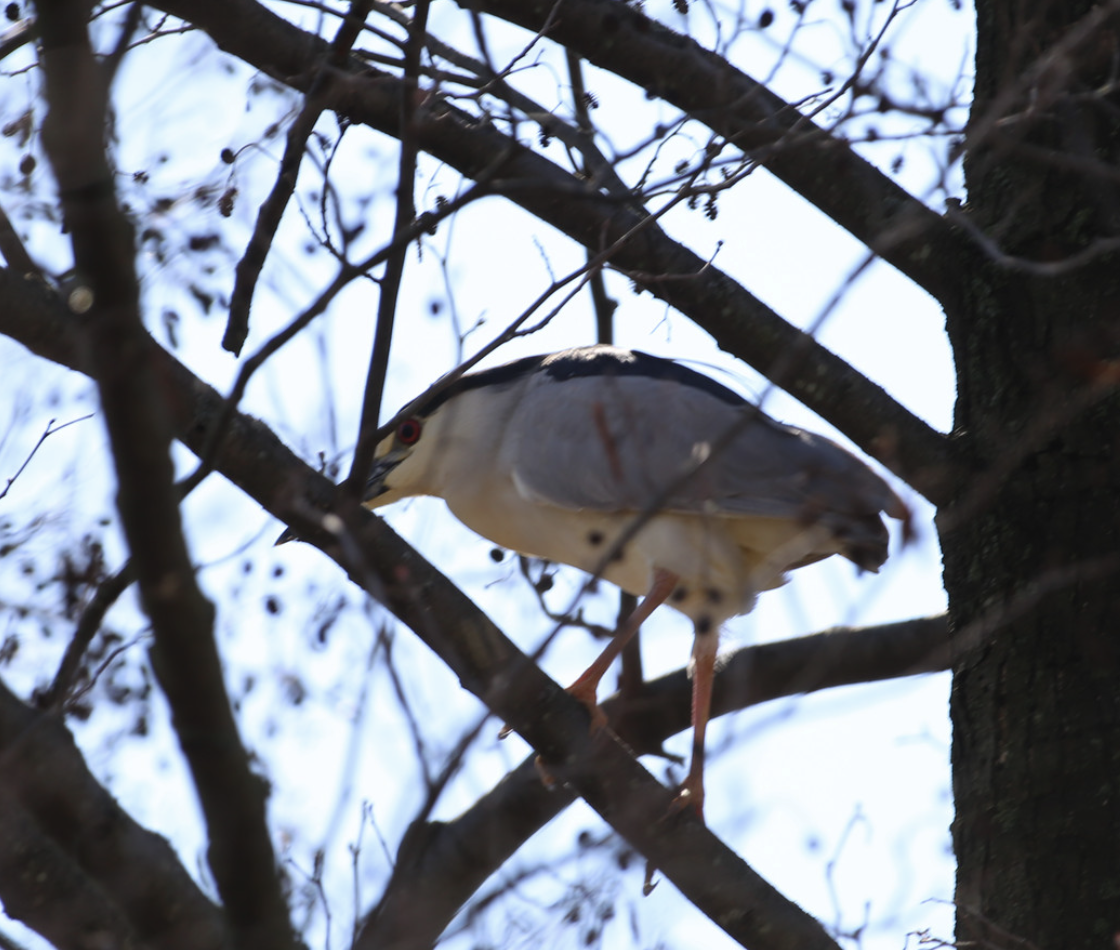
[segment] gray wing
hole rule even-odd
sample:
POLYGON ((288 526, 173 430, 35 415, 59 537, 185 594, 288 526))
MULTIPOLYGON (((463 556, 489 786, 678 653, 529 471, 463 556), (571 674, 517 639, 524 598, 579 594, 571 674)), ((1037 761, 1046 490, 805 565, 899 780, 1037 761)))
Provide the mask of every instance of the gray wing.
POLYGON ((638 376, 586 376, 557 380, 542 374, 534 379, 509 423, 502 450, 519 491, 529 498, 566 508, 635 511, 655 506, 670 511, 797 519, 828 524, 839 538, 860 535, 885 547, 885 534, 878 512, 900 513, 903 506, 884 481, 853 455, 826 438, 778 424, 750 404, 735 405, 703 389, 673 379, 638 376), (708 462, 688 476, 705 457, 708 462))

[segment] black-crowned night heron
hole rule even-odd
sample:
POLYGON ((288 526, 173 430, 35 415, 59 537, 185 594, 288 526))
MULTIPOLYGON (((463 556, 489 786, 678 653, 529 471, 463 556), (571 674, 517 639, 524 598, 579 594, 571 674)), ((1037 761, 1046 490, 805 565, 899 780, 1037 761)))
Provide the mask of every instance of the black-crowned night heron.
POLYGON ((594 573, 644 599, 599 658, 569 689, 596 713, 597 683, 641 623, 664 601, 693 621, 693 759, 679 799, 702 813, 704 743, 720 623, 751 609, 759 592, 782 585, 787 571, 838 553, 867 571, 877 571, 887 556, 888 533, 879 513, 906 518, 906 508, 882 479, 849 452, 825 438, 778 423, 716 381, 667 359, 605 346, 594 346, 523 359, 462 377, 427 400, 418 400, 379 447, 364 503, 377 508, 409 496, 438 495, 465 525, 502 547, 594 573))

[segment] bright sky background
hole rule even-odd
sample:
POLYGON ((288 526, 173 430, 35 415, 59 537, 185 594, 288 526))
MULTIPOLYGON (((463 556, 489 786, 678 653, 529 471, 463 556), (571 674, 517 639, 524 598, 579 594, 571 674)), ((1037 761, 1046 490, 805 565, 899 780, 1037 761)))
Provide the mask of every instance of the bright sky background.
MULTIPOLYGON (((376 894, 388 867, 377 833, 393 854, 415 802, 410 744, 384 675, 365 676, 372 635, 389 617, 360 598, 333 565, 304 545, 269 548, 280 526, 235 489, 213 476, 184 504, 187 531, 204 586, 220 605, 218 632, 245 735, 273 782, 272 821, 294 869, 309 869, 314 847, 327 843, 334 947, 344 940, 352 910, 348 844, 356 839, 363 799, 374 816, 362 835, 363 900, 376 894), (308 630, 343 597, 349 601, 323 650, 310 651, 308 630), (299 675, 308 699, 294 710, 282 701, 283 679, 299 675), (351 741, 358 747, 352 794, 340 797, 351 741), (261 608, 270 593, 283 598, 278 616, 261 608)), ((712 728, 707 810, 709 825, 770 881, 829 925, 849 933, 867 925, 855 946, 878 950, 917 945, 912 930, 952 936, 947 675, 845 689, 726 716, 712 728)), ((199 181, 237 184, 240 240, 270 184, 283 139, 248 149, 230 170, 218 152, 257 142, 267 124, 288 118, 292 97, 265 96, 243 109, 250 72, 216 70, 222 58, 201 35, 156 42, 127 58, 119 81, 118 158, 124 191, 140 192, 127 174, 148 170, 147 194, 188 194, 199 181), (200 82, 167 78, 188 67, 200 82)), ((457 347, 447 316, 448 282, 462 327, 485 321, 465 342, 468 355, 492 337, 557 275, 582 264, 584 252, 499 198, 468 207, 408 264, 385 410, 390 412, 456 363, 457 347)), ((665 218, 666 231, 727 271, 788 320, 810 327, 863 260, 860 245, 762 171, 721 198, 718 220, 677 210, 665 218)), ((625 912, 605 928, 605 947, 725 947, 732 943, 666 883, 642 900, 640 859, 623 874, 597 856, 557 865, 582 829, 600 837, 607 826, 579 803, 523 850, 524 861, 546 865, 504 908, 523 922, 524 931, 507 931, 509 916, 491 915, 448 947, 474 947, 486 932, 496 945, 580 946, 578 926, 553 930, 560 912, 540 913, 577 880, 593 879, 625 912)), ((341 297, 305 340, 288 348, 254 381, 243 404, 312 462, 320 450, 349 464, 376 305, 374 286, 360 283, 341 297)), ((821 328, 818 338, 943 432, 951 423, 954 378, 940 311, 929 297, 878 263, 854 280, 821 328)), ((945 608, 930 506, 899 485, 915 514, 918 542, 896 552, 879 576, 857 578, 848 562, 813 565, 725 629, 728 648, 807 633, 834 625, 899 620, 945 608)), ((203 878, 203 838, 165 712, 157 701, 147 741, 130 737, 131 718, 112 707, 73 727, 94 769, 138 820, 172 839, 189 870, 203 878)), ((21 530, 49 499, 56 512, 24 549, 44 558, 112 509, 112 486, 99 423, 89 421, 51 437, 0 507, 0 517, 21 530)), ((495 564, 488 544, 457 524, 436 500, 402 504, 386 515, 395 528, 468 592, 525 650, 532 650, 551 630, 511 559, 495 564)), ((825 423, 727 355, 689 321, 613 276, 617 343, 680 359, 751 396, 766 392, 765 409, 779 419, 836 436, 825 423)), ((96 406, 89 384, 0 341, 0 478, 13 474, 50 418, 66 421, 96 406)), ((911 68, 926 78, 932 100, 968 95, 972 15, 943 0, 919 0, 889 36, 894 82, 912 89, 911 68)), ((732 61, 792 99, 821 89, 820 69, 843 69, 845 45, 834 5, 823 4, 797 38, 799 57, 780 55, 794 17, 783 4, 766 34, 742 34, 731 47, 732 61)), ((308 236, 299 214, 289 213, 257 298, 247 355, 306 304, 333 275, 326 258, 301 253, 308 236)), ((448 725, 430 730, 449 747, 482 709, 405 629, 395 638, 395 654, 417 672, 407 685, 414 706, 448 725)), ((393 216, 385 194, 395 173, 396 148, 379 137, 352 130, 335 166, 340 179, 381 196, 369 206, 370 248, 385 237, 393 216)), ((646 133, 630 117, 665 107, 589 68, 587 82, 602 104, 593 119, 610 133, 603 150, 623 149, 646 133)), ((454 816, 529 751, 517 737, 499 744, 488 725, 470 769, 454 782, 435 817, 454 816)), ((220 308, 206 320, 188 320, 178 331, 178 357, 219 388, 227 390, 239 364, 218 348, 225 318, 220 308)), ((939 140, 881 144, 870 155, 885 166, 901 153, 900 183, 941 210, 943 175, 933 159, 939 140)), ((199 265, 197 257, 163 260, 141 256, 150 329, 166 345, 161 316, 169 307, 191 312, 174 283, 199 265)), ((492 362, 594 341, 590 302, 581 294, 542 333, 504 349, 492 362)), ((684 665, 691 634, 685 618, 662 610, 642 636, 648 676, 684 665)), ((52 672, 66 641, 29 639, 4 681, 25 692, 52 672)), ((647 4, 648 13, 714 47, 713 10, 723 17, 725 38, 737 8, 694 4, 687 22, 661 2, 647 4)), ((574 629, 547 653, 544 668, 562 683, 574 679, 600 647, 574 629)), ((158 223, 172 234, 200 233, 219 227, 185 198, 158 223)), ((558 107, 555 65, 518 73, 513 81, 549 107, 558 107)), ((416 193, 421 207, 457 189, 456 175, 427 161, 416 193)), ((67 267, 68 253, 51 228, 34 226, 29 247, 49 267, 67 267)), ((3 122, 27 107, 36 80, 25 73, 0 87, 3 122)), ((458 8, 436 3, 430 29, 445 40, 470 46, 458 8)), ((0 609, 31 595, 10 559, 0 565, 0 609)), ((140 638, 145 627, 129 595, 109 616, 113 627, 140 638)), ((549 603, 565 608, 580 576, 563 569, 549 603)), ((587 613, 608 624, 616 603, 613 589, 592 599, 587 613)), ((495 58, 525 42, 523 33, 494 30, 495 58)), ((1 141, 0 170, 11 175, 20 151, 1 141)), ((37 940, 0 915, 0 929, 33 948, 37 940)), ((705 141, 699 131, 675 144, 686 158, 705 141)), ((216 251, 212 263, 231 280, 234 258, 216 251)), ((324 946, 321 915, 309 935, 312 946, 324 946)), ((112 568, 125 556, 118 538, 107 554, 112 568)), ((745 4, 742 15, 753 23, 765 5, 745 4)), ((194 460, 181 448, 176 454, 185 473, 194 460)), ((668 747, 684 754, 688 736, 678 736, 668 747)), ((954 169, 949 194, 962 195, 954 169)))

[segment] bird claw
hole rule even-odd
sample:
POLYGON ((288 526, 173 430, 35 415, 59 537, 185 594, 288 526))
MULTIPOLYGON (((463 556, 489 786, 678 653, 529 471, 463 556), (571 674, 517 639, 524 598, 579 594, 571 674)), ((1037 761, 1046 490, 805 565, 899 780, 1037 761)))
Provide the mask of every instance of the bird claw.
POLYGON ((679 814, 688 808, 692 808, 700 820, 704 822, 703 808, 704 794, 701 784, 689 777, 682 784, 678 793, 671 803, 666 818, 679 814))
POLYGON ((534 766, 540 779, 542 786, 549 788, 556 784, 556 778, 548 769, 541 756, 539 755, 534 758, 534 766))
MULTIPOLYGON (((681 786, 679 791, 672 801, 666 813, 659 821, 667 821, 680 814, 688 808, 694 809, 698 818, 703 824, 703 793, 702 780, 698 780, 690 775, 681 786)), ((647 861, 642 891, 643 897, 648 897, 656 887, 658 882, 653 880, 658 867, 651 861, 647 861)))
POLYGON ((608 725, 609 721, 607 716, 597 702, 596 691, 594 687, 588 689, 577 682, 565 690, 570 695, 577 700, 587 709, 591 719, 590 729, 592 736, 608 725))

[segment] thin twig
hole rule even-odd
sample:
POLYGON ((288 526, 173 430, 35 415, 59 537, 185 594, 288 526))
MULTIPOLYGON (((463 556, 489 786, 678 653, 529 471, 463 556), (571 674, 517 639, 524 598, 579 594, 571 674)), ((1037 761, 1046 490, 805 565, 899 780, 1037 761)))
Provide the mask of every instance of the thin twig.
POLYGON ((30 463, 37 452, 49 436, 71 425, 94 418, 92 413, 69 421, 56 427, 54 425, 55 420, 51 419, 35 445, 14 475, 8 478, 5 487, 0 493, 0 500, 6 496, 13 485, 30 463))
MULTIPOLYGON (((595 316, 597 343, 610 345, 614 344, 614 327, 613 318, 618 302, 607 294, 602 266, 590 271, 588 284, 595 316)), ((581 134, 591 140, 595 128, 590 115, 588 92, 585 85, 580 57, 571 50, 566 50, 566 58, 572 92, 573 106, 581 134)), ((636 695, 644 681, 641 647, 641 632, 639 629, 627 642, 621 654, 619 685, 625 695, 636 695)), ((637 605, 636 595, 620 590, 616 630, 620 629, 637 605)), ((594 255, 589 249, 588 254, 589 265, 594 255)))
MULTIPOLYGON (((365 385, 359 430, 350 471, 342 489, 358 499, 363 495, 373 462, 383 393, 387 375, 396 308, 409 246, 404 243, 388 257, 380 288, 374 342, 365 385)), ((405 232, 415 221, 414 186, 420 148, 414 121, 417 110, 424 107, 419 82, 420 64, 425 42, 430 0, 417 0, 404 54, 404 71, 400 104, 400 150, 397 181, 397 196, 394 235, 405 232)))
POLYGON ((350 15, 344 19, 331 45, 327 60, 316 72, 299 113, 288 130, 284 152, 273 188, 260 207, 253 233, 235 269, 235 284, 232 292, 227 325, 222 344, 224 348, 235 354, 240 353, 249 332, 249 313, 257 283, 281 220, 296 186, 307 143, 326 104, 319 93, 327 63, 333 66, 343 61, 355 41, 373 0, 352 0, 350 15))
POLYGON ((136 577, 130 560, 126 562, 122 567, 99 585, 93 597, 84 609, 51 684, 36 700, 39 707, 45 709, 60 709, 65 705, 74 686, 86 651, 100 627, 106 613, 136 577))
POLYGON ((26 17, 7 30, 0 34, 0 61, 34 40, 39 36, 38 27, 35 17, 26 17))
POLYGON ((618 0, 564 0, 562 16, 555 17, 551 0, 456 0, 469 10, 489 13, 536 32, 547 27, 549 39, 674 105, 747 153, 783 140, 783 147, 770 151, 765 160, 766 168, 943 303, 954 301, 958 285, 940 264, 947 259, 969 259, 969 249, 946 221, 853 151, 848 144, 803 118, 796 108, 722 58, 650 19, 638 7, 618 0), (614 26, 610 32, 598 27, 608 19, 614 26), (821 174, 823 156, 827 156, 828 174, 821 174))
POLYGON ((272 336, 250 357, 243 361, 226 401, 226 406, 219 415, 216 424, 208 429, 210 450, 201 453, 199 465, 184 481, 188 491, 212 470, 212 454, 225 434, 226 428, 252 377, 265 362, 324 312, 337 295, 356 277, 385 260, 396 250, 406 246, 441 220, 453 214, 471 202, 489 193, 486 182, 489 176, 481 176, 480 180, 457 198, 442 205, 435 212, 427 212, 402 233, 396 235, 390 242, 357 264, 343 263, 331 284, 303 311, 284 328, 272 336))
POLYGON ((33 261, 5 211, 0 206, 0 252, 13 270, 25 276, 32 276, 46 283, 47 277, 44 271, 33 261))

